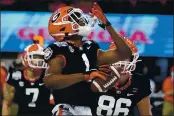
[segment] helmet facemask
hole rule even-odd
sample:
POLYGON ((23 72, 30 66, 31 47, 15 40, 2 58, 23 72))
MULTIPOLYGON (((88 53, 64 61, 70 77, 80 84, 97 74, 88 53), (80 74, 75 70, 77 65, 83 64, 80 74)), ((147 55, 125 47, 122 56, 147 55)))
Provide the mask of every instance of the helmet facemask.
POLYGON ((78 35, 84 36, 88 36, 91 32, 92 31, 92 27, 93 27, 95 23, 95 19, 88 17, 90 16, 85 16, 85 15, 82 10, 81 10, 77 8, 72 8, 74 9, 70 9, 68 15, 69 17, 69 21, 72 22, 72 26, 75 31, 76 29, 80 30, 78 31, 78 35), (75 28, 73 27, 76 27, 76 24, 78 28, 75 28))
POLYGON ((23 57, 27 60, 25 61, 29 61, 28 62, 29 67, 36 69, 36 68, 43 69, 48 68, 48 64, 44 61, 44 53, 42 52, 32 51, 34 52, 31 52, 25 55, 27 56, 23 57))
POLYGON ((42 46, 41 46, 38 44, 34 44, 27 46, 25 49, 25 50, 21 55, 22 62, 25 67, 27 68, 31 68, 33 70, 44 69, 48 68, 48 64, 44 61, 44 54, 42 46))
POLYGON ((120 61, 112 64, 112 67, 113 65, 116 69, 121 68, 122 68, 122 72, 120 73, 130 73, 128 74, 132 75, 132 70, 133 72, 136 68, 136 63, 142 60, 138 60, 139 56, 139 54, 137 53, 133 53, 133 59, 131 62, 129 59, 123 60, 125 61, 120 61))

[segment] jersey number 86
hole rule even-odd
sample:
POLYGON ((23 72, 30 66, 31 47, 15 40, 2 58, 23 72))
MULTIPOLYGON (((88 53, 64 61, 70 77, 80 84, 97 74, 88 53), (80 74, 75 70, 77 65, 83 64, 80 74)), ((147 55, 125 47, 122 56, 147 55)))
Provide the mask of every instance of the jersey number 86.
POLYGON ((98 103, 97 111, 97 115, 102 115, 102 110, 105 110, 106 111, 106 115, 119 115, 119 113, 124 113, 124 115, 128 115, 129 111, 129 109, 127 108, 121 108, 121 104, 125 104, 127 106, 125 107, 130 107, 132 102, 130 99, 122 98, 120 98, 116 101, 114 97, 105 95, 101 95, 103 96, 100 96, 98 103), (106 102, 107 100, 108 104, 109 105, 105 105, 104 102, 106 102), (113 109, 114 107, 115 105, 115 109, 113 109))

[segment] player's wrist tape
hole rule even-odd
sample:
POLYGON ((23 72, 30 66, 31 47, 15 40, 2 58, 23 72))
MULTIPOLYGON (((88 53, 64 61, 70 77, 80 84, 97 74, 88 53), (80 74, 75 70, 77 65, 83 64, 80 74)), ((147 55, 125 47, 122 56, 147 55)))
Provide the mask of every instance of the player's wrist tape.
POLYGON ((107 26, 111 26, 111 23, 107 20, 106 24, 102 23, 98 24, 99 26, 105 30, 107 26))
POLYGON ((83 73, 84 75, 85 80, 89 80, 90 76, 91 73, 95 71, 97 71, 97 69, 91 69, 91 70, 83 73))

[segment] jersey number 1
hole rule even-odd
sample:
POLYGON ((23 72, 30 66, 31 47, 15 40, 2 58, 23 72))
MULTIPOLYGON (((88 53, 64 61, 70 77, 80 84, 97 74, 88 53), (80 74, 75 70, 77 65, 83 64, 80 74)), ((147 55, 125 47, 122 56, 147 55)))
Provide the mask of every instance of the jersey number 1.
POLYGON ((36 107, 35 101, 36 103, 39 93, 39 89, 37 88, 26 88, 26 95, 31 95, 29 94, 33 93, 33 96, 32 101, 27 105, 30 107, 36 107))
POLYGON ((89 71, 89 65, 90 67, 89 62, 89 61, 85 53, 83 53, 82 56, 82 58, 84 62, 86 67, 86 71, 89 71))

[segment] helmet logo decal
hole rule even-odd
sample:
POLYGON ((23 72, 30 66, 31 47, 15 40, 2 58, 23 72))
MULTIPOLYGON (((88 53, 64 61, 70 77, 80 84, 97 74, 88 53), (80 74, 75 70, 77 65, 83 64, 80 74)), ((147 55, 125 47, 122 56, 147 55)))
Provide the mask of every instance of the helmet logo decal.
POLYGON ((60 14, 60 12, 57 12, 52 18, 51 22, 53 23, 59 18, 60 14))
POLYGON ((71 8, 67 10, 67 13, 71 12, 73 9, 74 8, 71 8))

